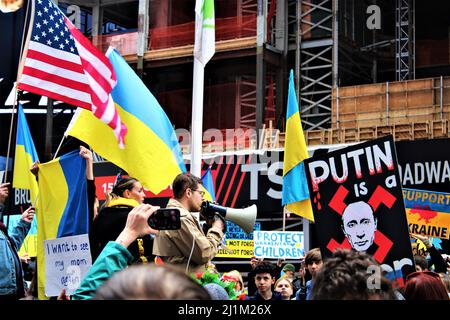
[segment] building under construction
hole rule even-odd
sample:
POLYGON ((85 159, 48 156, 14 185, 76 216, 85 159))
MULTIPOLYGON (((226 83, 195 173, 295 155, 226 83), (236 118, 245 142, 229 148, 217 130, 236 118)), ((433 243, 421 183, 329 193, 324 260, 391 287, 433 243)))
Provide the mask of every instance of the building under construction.
MULTIPOLYGON (((307 0, 303 1, 277 0, 215 0, 216 35, 216 53, 205 69, 204 108, 203 131, 213 128, 223 130, 236 128, 273 129, 268 136, 259 135, 259 147, 269 142, 271 146, 283 144, 288 76, 290 69, 294 70, 301 117, 308 145, 342 143, 364 140, 392 133, 397 140, 449 136, 449 91, 450 59, 449 44, 450 22, 450 5, 445 1, 422 2, 411 0, 380 1, 330 0, 307 0)), ((136 70, 156 97, 176 128, 190 129, 191 124, 195 1, 179 0, 60 0, 59 5, 67 15, 100 48, 105 51, 109 45, 114 46, 136 70)), ((70 116, 61 116, 63 124, 54 129, 52 141, 47 141, 47 150, 55 150, 70 116)), ((6 98, 10 90, 11 81, 2 83, 2 99, 9 108, 6 98)), ((189 144, 183 144, 183 150, 189 153, 189 144)), ((69 105, 61 110, 73 109, 69 105)))
MULTIPOLYGON (((216 53, 205 72, 204 129, 254 128, 259 129, 270 126, 283 132, 288 74, 291 68, 295 73, 300 111, 309 144, 327 144, 360 141, 392 132, 396 139, 409 139, 448 136, 449 104, 449 80, 445 77, 450 74, 449 21, 450 6, 444 1, 436 1, 430 4, 412 0, 379 1, 321 0, 314 1, 250 0, 227 1, 217 0, 215 4, 216 26, 216 53)), ((192 56, 194 37, 194 1, 173 0, 163 1, 140 0, 136 1, 94 1, 90 7, 86 1, 68 1, 81 6, 83 12, 89 12, 82 24, 92 31, 93 42, 104 50, 111 44, 133 65, 159 101, 176 127, 190 129, 192 101, 192 56)))
MULTIPOLYGON (((203 136, 204 152, 228 150, 274 148, 283 147, 289 71, 294 70, 299 108, 308 147, 363 141, 392 134, 396 141, 450 137, 450 2, 442 0, 431 1, 399 0, 215 0, 216 53, 205 67, 203 119, 203 130, 254 129, 259 133, 244 141, 237 135, 220 142, 203 136)), ((191 130, 194 31, 195 23, 195 0, 59 0, 59 6, 83 33, 104 52, 111 46, 115 47, 142 79, 157 99, 176 129, 191 130)), ((49 159, 58 146, 75 107, 63 104, 25 93, 21 98, 41 160, 49 159)), ((16 53, 11 55, 11 64, 1 72, 0 128, 2 137, 8 137, 15 66, 19 56, 18 29, 23 28, 24 12, 17 12, 8 25, 15 40, 8 39, 16 53)), ((225 176, 233 171, 233 177, 221 182, 216 191, 224 190, 219 203, 232 207, 239 202, 239 193, 246 172, 224 166, 218 170, 225 176)), ((277 199, 277 215, 257 217, 263 224, 263 230, 275 230, 274 224, 267 226, 264 220, 281 224, 281 202, 277 199)), ((183 153, 190 154, 189 140, 180 137, 183 153)), ((0 139, 0 155, 6 155, 7 139, 0 139)), ((290 228, 301 224, 299 217, 290 221, 290 228)), ((240 155, 233 155, 239 164, 240 155)), ((259 184, 260 189, 267 186, 259 184)))

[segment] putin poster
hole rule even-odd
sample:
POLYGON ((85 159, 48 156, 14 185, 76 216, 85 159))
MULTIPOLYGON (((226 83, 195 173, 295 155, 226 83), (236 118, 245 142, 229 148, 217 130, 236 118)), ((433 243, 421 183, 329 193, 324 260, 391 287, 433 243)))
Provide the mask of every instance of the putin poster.
POLYGON ((329 256, 336 248, 351 249, 358 251, 364 251, 373 256, 387 273, 387 277, 398 282, 400 286, 404 283, 407 275, 415 270, 402 192, 401 183, 398 172, 397 158, 392 136, 382 138, 355 145, 305 160, 305 168, 308 179, 308 184, 314 215, 316 231, 323 256, 329 256))

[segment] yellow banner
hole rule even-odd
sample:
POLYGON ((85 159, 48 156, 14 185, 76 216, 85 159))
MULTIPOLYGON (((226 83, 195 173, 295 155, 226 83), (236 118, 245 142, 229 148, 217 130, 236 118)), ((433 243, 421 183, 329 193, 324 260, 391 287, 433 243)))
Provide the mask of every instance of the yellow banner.
POLYGON ((409 208, 406 208, 408 222, 410 233, 415 234, 420 234, 432 237, 444 239, 449 239, 450 217, 450 213, 409 208))
POLYGON ((220 249, 217 254, 216 257, 234 258, 246 258, 250 259, 253 255, 253 240, 239 240, 227 239, 226 242, 227 247, 233 252, 230 253, 223 249, 220 249))

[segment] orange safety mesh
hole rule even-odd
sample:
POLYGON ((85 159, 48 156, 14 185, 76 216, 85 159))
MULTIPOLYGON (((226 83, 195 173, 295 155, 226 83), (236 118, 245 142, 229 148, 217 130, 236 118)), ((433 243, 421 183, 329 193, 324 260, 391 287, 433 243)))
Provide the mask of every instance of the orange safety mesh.
POLYGON ((128 33, 116 34, 111 34, 96 36, 92 38, 92 43, 103 52, 106 52, 109 46, 114 47, 121 55, 136 54, 138 32, 126 32, 128 33))
MULTIPOLYGON (((195 21, 164 27, 157 27, 149 30, 149 49, 152 50, 190 45, 194 45, 195 29, 195 21)), ((252 14, 223 18, 216 18, 216 41, 220 41, 241 38, 256 36, 256 14, 252 14)), ((116 48, 121 55, 136 54, 138 32, 127 32, 129 33, 101 35, 95 37, 91 40, 99 49, 105 52, 110 45, 116 48)))
MULTIPOLYGON (((151 29, 149 33, 149 46, 151 50, 190 45, 194 44, 195 32, 195 23, 193 20, 192 22, 170 26, 154 28, 151 29)), ((256 14, 247 15, 223 18, 216 18, 216 41, 226 40, 256 36, 256 14)))

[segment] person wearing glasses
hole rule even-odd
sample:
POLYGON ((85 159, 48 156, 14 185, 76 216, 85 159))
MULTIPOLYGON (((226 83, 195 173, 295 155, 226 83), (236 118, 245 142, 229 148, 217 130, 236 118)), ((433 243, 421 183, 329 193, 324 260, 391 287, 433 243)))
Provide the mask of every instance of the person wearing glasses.
POLYGON ((205 193, 203 189, 201 179, 191 174, 185 173, 178 175, 174 180, 172 186, 174 197, 168 201, 167 208, 176 208, 180 209, 181 223, 181 228, 177 230, 161 230, 154 240, 153 247, 153 254, 158 256, 166 263, 177 265, 183 268, 186 273, 204 271, 207 267, 211 265, 211 261, 218 252, 224 232, 225 226, 224 222, 218 217, 212 221, 207 221, 211 226, 206 234, 195 217, 191 212, 200 212, 205 193))

